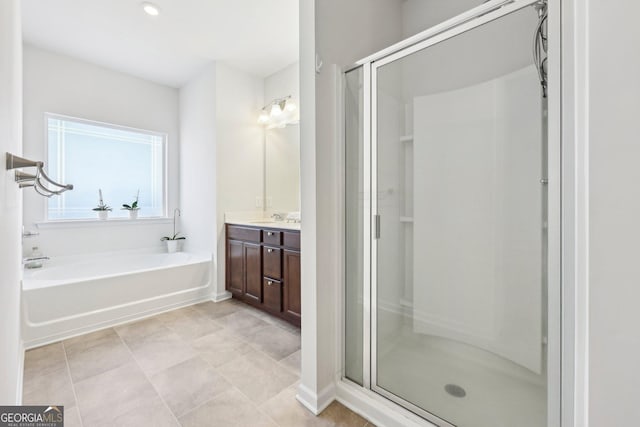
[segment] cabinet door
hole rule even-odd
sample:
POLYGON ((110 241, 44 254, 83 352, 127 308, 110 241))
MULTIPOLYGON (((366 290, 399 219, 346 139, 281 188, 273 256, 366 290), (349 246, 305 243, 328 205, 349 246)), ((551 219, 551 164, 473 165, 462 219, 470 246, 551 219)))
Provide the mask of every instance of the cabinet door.
POLYGON ((245 296, 245 300, 256 303, 261 303, 262 299, 262 271, 261 250, 261 246, 256 244, 244 243, 244 256, 245 278, 245 286, 244 290, 245 296))
POLYGON ((291 319, 297 322, 300 322, 301 312, 301 286, 300 263, 300 252, 285 250, 284 253, 284 298, 283 302, 285 314, 291 319))
POLYGON ((233 294, 240 297, 244 292, 244 245, 242 242, 231 240, 227 240, 226 281, 226 289, 233 294))

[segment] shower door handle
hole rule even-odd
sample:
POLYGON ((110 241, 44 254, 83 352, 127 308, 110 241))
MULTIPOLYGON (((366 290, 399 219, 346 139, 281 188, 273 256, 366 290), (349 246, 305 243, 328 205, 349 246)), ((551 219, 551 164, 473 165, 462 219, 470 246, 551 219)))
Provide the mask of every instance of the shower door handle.
POLYGON ((380 237, 380 215, 376 215, 378 214, 374 215, 374 228, 375 226, 374 237, 375 239, 379 239, 380 237))

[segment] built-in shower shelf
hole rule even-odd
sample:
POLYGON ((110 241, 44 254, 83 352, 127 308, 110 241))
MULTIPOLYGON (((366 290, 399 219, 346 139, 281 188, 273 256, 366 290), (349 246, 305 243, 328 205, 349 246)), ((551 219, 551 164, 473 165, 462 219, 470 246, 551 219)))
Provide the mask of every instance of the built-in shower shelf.
POLYGON ((400 222, 405 223, 413 223, 414 221, 413 217, 402 216, 401 218, 400 216, 400 222))
POLYGON ((412 143, 414 138, 413 135, 404 135, 399 138, 399 141, 405 143, 412 143))

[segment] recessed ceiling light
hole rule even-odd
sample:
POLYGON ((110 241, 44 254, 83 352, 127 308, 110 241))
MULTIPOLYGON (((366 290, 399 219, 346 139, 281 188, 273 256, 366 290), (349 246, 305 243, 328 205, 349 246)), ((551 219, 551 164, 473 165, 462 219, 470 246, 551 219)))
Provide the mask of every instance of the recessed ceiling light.
POLYGON ((152 3, 146 2, 145 2, 141 4, 144 11, 144 12, 151 16, 158 16, 160 12, 160 10, 158 6, 152 3))

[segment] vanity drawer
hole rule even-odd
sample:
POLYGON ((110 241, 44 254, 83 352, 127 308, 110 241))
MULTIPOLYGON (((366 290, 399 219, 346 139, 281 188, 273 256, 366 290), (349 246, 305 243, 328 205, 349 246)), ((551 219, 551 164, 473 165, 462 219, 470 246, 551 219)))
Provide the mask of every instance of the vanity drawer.
POLYGON ((260 243, 260 230, 252 228, 227 225, 227 238, 233 240, 237 240, 253 242, 260 243))
POLYGON ((264 231, 263 229, 263 242, 266 244, 275 245, 280 246, 282 241, 282 232, 278 231, 265 229, 264 231))
POLYGON ((278 313, 282 311, 282 286, 281 282, 273 279, 268 278, 264 278, 263 283, 263 301, 264 307, 270 311, 278 313))
POLYGON ((281 269, 281 255, 282 253, 281 249, 265 246, 263 248, 263 268, 264 276, 269 277, 275 279, 280 279, 282 274, 281 269))

